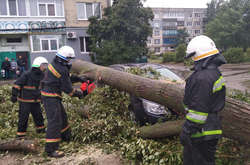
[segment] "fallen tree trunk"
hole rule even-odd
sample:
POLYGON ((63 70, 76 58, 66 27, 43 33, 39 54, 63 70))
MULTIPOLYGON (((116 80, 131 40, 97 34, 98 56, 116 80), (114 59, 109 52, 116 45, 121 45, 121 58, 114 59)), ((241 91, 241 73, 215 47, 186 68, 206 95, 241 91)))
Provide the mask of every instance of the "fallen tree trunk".
POLYGON ((8 150, 19 151, 34 152, 38 152, 38 147, 37 142, 33 140, 19 139, 9 139, 11 140, 1 141, 0 144, 0 150, 8 150))
POLYGON ((139 133, 140 136, 146 138, 158 138, 171 136, 180 134, 182 127, 183 124, 185 120, 177 120, 175 121, 169 121, 162 123, 158 123, 151 126, 144 126, 139 129, 140 132, 139 133))
MULTIPOLYGON (((73 61, 72 70, 73 71, 81 75, 84 75, 90 78, 98 80, 100 77, 102 82, 120 90, 128 92, 140 97, 153 101, 166 106, 173 109, 178 112, 183 113, 184 109, 182 105, 182 99, 183 101, 185 83, 167 82, 165 81, 153 80, 139 76, 130 74, 125 72, 121 72, 107 67, 100 66, 90 63, 79 60, 73 61)), ((221 112, 223 129, 223 135, 226 137, 245 142, 250 142, 250 105, 234 99, 228 98, 226 100, 226 105, 223 111, 221 112)), ((163 124, 162 131, 169 132, 169 135, 174 135, 179 134, 175 131, 171 134, 171 129, 167 124, 163 124)), ((154 131, 154 129, 151 130, 154 131)))

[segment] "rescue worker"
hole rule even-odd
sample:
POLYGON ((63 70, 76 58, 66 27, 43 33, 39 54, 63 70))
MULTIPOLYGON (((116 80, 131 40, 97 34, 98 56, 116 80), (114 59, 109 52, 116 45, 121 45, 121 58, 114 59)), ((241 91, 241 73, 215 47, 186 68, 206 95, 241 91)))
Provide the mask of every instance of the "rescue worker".
POLYGON ((40 85, 41 80, 44 78, 44 73, 43 73, 46 69, 48 65, 48 61, 43 57, 38 57, 34 59, 31 70, 30 70, 26 72, 20 77, 16 80, 12 89, 12 95, 11 100, 14 104, 18 99, 19 103, 19 113, 18 117, 19 119, 18 124, 17 137, 25 137, 28 124, 29 113, 30 114, 31 113, 33 117, 36 128, 36 132, 39 133, 45 133, 44 119, 42 113, 40 103, 41 100, 40 85))
POLYGON ((194 72, 186 80, 185 93, 183 102, 186 112, 186 119, 180 137, 181 144, 184 146, 183 155, 183 165, 215 165, 215 157, 216 147, 218 140, 222 136, 221 123, 221 119, 218 113, 224 108, 225 102, 225 95, 226 91, 224 78, 218 68, 220 66, 226 63, 225 58, 221 55, 214 42, 207 36, 202 35, 194 38, 188 44, 186 52, 187 53, 186 58, 192 57, 194 64, 194 72))
POLYGON ((71 80, 75 82, 79 81, 84 82, 87 80, 74 75, 70 77, 69 71, 71 67, 70 62, 71 59, 75 58, 75 54, 73 48, 67 46, 63 46, 57 51, 56 55, 51 64, 49 64, 48 69, 45 75, 43 82, 43 88, 41 92, 44 105, 47 117, 48 123, 47 127, 46 136, 45 152, 51 157, 63 157, 65 153, 58 151, 60 140, 66 141, 70 141, 71 133, 70 127, 68 123, 67 115, 63 106, 61 102, 62 98, 62 91, 70 96, 75 97, 82 98, 87 95, 90 91, 87 90, 87 86, 83 90, 83 92, 72 88, 72 84, 71 80))

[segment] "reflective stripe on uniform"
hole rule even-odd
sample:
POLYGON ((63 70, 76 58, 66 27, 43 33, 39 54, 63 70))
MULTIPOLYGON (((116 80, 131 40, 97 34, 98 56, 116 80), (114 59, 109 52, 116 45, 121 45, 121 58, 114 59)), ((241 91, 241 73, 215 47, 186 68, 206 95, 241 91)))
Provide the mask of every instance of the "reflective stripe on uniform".
POLYGON ((68 128, 70 128, 69 124, 68 126, 61 130, 61 133, 65 132, 68 128))
POLYGON ((17 132, 17 135, 21 136, 26 135, 26 132, 17 132))
POLYGON ((221 135, 222 134, 222 130, 213 130, 209 131, 204 131, 200 133, 201 132, 191 135, 192 138, 196 138, 209 135, 221 135))
POLYGON ((208 113, 205 113, 192 110, 191 111, 189 108, 188 113, 186 116, 187 119, 193 122, 203 124, 205 123, 208 115, 208 113))
POLYGON ((44 129, 46 127, 44 126, 37 126, 36 129, 41 130, 39 129, 44 129))
POLYGON ((46 139, 46 143, 52 143, 61 141, 61 139, 59 138, 55 138, 57 139, 46 139))
POLYGON ((14 85, 13 87, 19 90, 22 88, 18 85, 14 85))
POLYGON ((50 93, 42 91, 41 90, 41 94, 42 96, 53 97, 60 97, 61 99, 62 96, 56 93, 50 93))
POLYGON ((18 96, 17 100, 21 102, 25 102, 29 103, 40 102, 41 100, 40 99, 34 100, 36 99, 27 99, 19 98, 18 96))
POLYGON ((49 71, 56 77, 59 78, 61 77, 61 74, 58 72, 56 70, 50 63, 48 66, 49 71))
POLYGON ((23 86, 24 89, 33 90, 37 89, 36 88, 35 86, 23 86))
POLYGON ((225 87, 225 81, 223 77, 224 76, 220 76, 220 78, 214 83, 213 88, 213 93, 214 93, 221 90, 223 87, 224 85, 225 87))

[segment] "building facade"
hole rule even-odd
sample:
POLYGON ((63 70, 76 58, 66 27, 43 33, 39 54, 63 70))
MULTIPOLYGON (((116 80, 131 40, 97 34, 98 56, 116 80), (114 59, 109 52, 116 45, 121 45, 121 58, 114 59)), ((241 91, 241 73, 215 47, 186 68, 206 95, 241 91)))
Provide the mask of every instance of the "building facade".
POLYGON ((26 68, 28 69, 36 56, 43 56, 50 62, 54 57, 57 51, 61 46, 68 45, 74 47, 77 58, 78 58, 90 61, 90 51, 89 47, 90 43, 89 35, 87 33, 87 29, 89 24, 88 17, 95 16, 102 18, 103 9, 109 5, 110 5, 110 0, 0 0, 0 66, 5 57, 17 59, 20 56, 26 60, 27 64, 26 68))
POLYGON ((104 8, 105 8, 110 4, 110 0, 65 0, 64 3, 65 8, 66 24, 66 42, 69 46, 73 47, 76 53, 77 58, 89 61, 91 60, 91 55, 89 46, 90 44, 90 39, 88 33, 87 35, 87 31, 89 24, 88 18, 92 16, 95 16, 101 19, 104 8))
POLYGON ((50 61, 52 60, 58 48, 66 44, 65 35, 65 25, 64 4, 64 0, 0 0, 0 61, 2 61, 5 57, 17 59, 20 56, 26 60, 27 64, 26 68, 29 68, 34 58, 38 56, 44 56, 50 61))
POLYGON ((151 24, 153 28, 153 32, 152 36, 148 38, 148 46, 151 52, 158 54, 174 50, 175 47, 177 43, 177 39, 178 31, 179 29, 183 29, 187 32, 189 36, 186 40, 189 40, 198 35, 202 34, 204 30, 204 26, 203 19, 205 18, 206 14, 206 9, 204 8, 152 8, 154 15, 154 19, 151 23, 151 24))

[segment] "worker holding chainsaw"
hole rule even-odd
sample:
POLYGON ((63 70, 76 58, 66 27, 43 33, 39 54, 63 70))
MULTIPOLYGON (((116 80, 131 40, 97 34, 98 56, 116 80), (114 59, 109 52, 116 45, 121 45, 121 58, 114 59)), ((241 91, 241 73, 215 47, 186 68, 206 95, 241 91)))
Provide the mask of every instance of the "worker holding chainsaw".
POLYGON ((48 122, 46 136, 45 152, 51 157, 63 157, 64 153, 58 151, 60 141, 70 141, 71 136, 71 132, 69 124, 68 125, 67 115, 63 106, 61 102, 62 100, 62 91, 72 97, 77 97, 80 99, 93 91, 95 87, 94 83, 91 82, 85 78, 80 77, 73 75, 71 77, 69 73, 71 66, 70 60, 76 57, 73 48, 68 46, 62 46, 58 51, 52 63, 48 65, 48 69, 42 82, 42 92, 41 90, 42 99, 46 113, 48 122), (76 82, 82 82, 81 90, 73 89, 72 84, 76 82))

